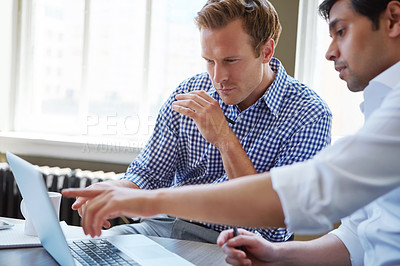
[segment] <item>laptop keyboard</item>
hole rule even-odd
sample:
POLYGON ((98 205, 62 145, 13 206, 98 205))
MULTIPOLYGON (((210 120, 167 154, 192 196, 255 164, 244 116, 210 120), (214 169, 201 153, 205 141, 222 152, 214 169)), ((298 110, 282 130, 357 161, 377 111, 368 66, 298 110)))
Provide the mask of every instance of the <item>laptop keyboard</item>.
POLYGON ((68 243, 70 248, 72 252, 73 257, 83 265, 141 265, 129 257, 120 250, 115 246, 105 239, 88 239, 86 240, 73 241, 68 243))

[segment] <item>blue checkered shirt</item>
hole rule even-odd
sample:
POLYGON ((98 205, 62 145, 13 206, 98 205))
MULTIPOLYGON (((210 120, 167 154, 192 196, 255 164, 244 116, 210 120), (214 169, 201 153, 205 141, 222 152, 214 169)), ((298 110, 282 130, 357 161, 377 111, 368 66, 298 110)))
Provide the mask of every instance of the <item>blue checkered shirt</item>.
MULTIPOLYGON (((229 125, 241 143, 257 172, 266 172, 272 168, 303 161, 311 158, 324 147, 331 143, 331 113, 325 102, 312 90, 305 85, 287 75, 285 69, 277 59, 271 59, 270 66, 276 74, 275 80, 264 95, 255 103, 244 111, 240 111, 236 105, 226 105, 221 99, 213 86, 207 73, 197 75, 182 82, 161 108, 152 136, 140 154, 130 165, 123 179, 131 180, 143 189, 153 189, 169 187, 176 187, 185 185, 223 182, 228 180, 219 150, 205 140, 200 133, 193 120, 172 110, 171 105, 175 100, 175 95, 197 90, 203 90, 217 100, 226 116, 236 123, 229 125)), ((271 241, 285 241, 293 234, 284 228, 273 228, 267 229, 245 228, 258 234, 271 241)), ((203 223, 204 225, 218 231, 226 230, 230 227, 203 223)))

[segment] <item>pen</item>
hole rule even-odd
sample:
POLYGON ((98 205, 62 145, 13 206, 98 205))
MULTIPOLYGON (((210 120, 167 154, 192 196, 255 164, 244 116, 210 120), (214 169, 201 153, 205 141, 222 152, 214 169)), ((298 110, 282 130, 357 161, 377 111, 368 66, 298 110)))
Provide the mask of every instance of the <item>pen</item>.
POLYGON ((235 121, 233 121, 233 120, 229 118, 225 115, 226 121, 233 125, 235 125, 235 121))
POLYGON ((130 224, 130 223, 126 217, 124 216, 120 216, 121 220, 126 224, 130 224))
MULTIPOLYGON (((236 227, 233 227, 233 233, 234 237, 238 236, 238 231, 236 227)), ((243 246, 240 246, 235 248, 243 251, 245 251, 243 246)))
POLYGON ((238 231, 236 227, 233 227, 233 233, 234 237, 238 236, 238 231))

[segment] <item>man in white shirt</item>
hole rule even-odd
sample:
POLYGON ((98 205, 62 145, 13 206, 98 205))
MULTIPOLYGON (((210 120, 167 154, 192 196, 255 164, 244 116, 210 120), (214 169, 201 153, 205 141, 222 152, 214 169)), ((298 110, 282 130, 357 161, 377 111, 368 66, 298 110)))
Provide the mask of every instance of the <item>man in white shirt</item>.
MULTIPOLYGON (((334 61, 336 70, 340 72, 340 78, 346 81, 351 91, 364 90, 364 102, 362 106, 366 124, 356 135, 342 140, 339 144, 325 150, 314 159, 301 165, 284 169, 274 168, 271 172, 274 188, 278 193, 284 209, 286 223, 292 231, 306 233, 315 232, 315 228, 319 228, 323 231, 329 229, 332 220, 330 210, 323 211, 327 204, 331 204, 330 198, 340 199, 336 208, 347 208, 354 199, 352 191, 363 190, 356 182, 342 182, 335 177, 344 177, 348 180, 369 177, 369 182, 377 184, 386 180, 379 180, 379 175, 400 177, 400 172, 395 165, 400 163, 399 153, 393 149, 400 149, 391 140, 400 138, 399 110, 400 106, 400 41, 400 1, 360 1, 356 4, 349 0, 341 0, 337 1, 327 0, 320 6, 320 10, 329 20, 332 42, 326 54, 327 59, 334 61), (317 175, 323 175, 333 182, 347 186, 346 191, 343 187, 336 190, 327 190, 320 194, 314 186, 320 186, 317 175), (360 12, 370 12, 360 8, 364 4, 375 10, 380 16, 376 24, 360 12), (302 187, 301 201, 293 201, 292 193, 298 193, 298 187, 302 187), (397 47, 389 45, 386 37, 397 36, 397 47), (303 176, 309 176, 309 180, 295 178, 294 171, 303 176), (383 12, 379 9, 379 5, 386 7, 383 12), (303 217, 307 212, 316 214, 303 217), (301 208, 303 202, 309 206, 301 208), (294 186, 293 182, 300 182, 294 186)), ((340 227, 318 239, 306 242, 294 242, 282 245, 275 245, 241 229, 241 238, 232 239, 223 249, 228 256, 227 261, 233 264, 240 264, 260 262, 278 262, 284 264, 308 265, 312 264, 335 265, 400 265, 400 186, 395 189, 343 219, 340 227), (247 256, 233 248, 237 246, 245 246, 252 256, 247 256)), ((226 231, 220 234, 219 244, 222 245, 233 236, 231 232, 226 231)), ((361 198, 368 197, 369 192, 365 191, 361 198)))
POLYGON ((364 127, 353 136, 342 139, 317 155, 314 159, 298 164, 273 169, 268 173, 241 178, 217 185, 188 186, 184 188, 141 191, 132 195, 125 189, 87 191, 77 190, 64 191, 65 196, 82 196, 89 199, 82 223, 86 233, 98 235, 105 219, 123 214, 129 216, 149 216, 162 213, 195 220, 252 227, 269 226, 286 226, 297 234, 325 232, 331 229, 333 223, 346 216, 351 215, 343 220, 340 228, 318 239, 305 242, 273 243, 240 229, 238 237, 234 237, 232 230, 222 232, 218 242, 228 256, 227 261, 233 264, 246 264, 258 262, 276 262, 299 265, 304 264, 342 265, 353 264, 381 265, 385 264, 400 265, 400 71, 400 0, 325 0, 320 7, 320 12, 328 19, 332 41, 326 55, 327 59, 333 61, 341 79, 346 81, 351 91, 364 91, 365 101, 363 107, 366 119, 364 127), (245 246, 247 252, 234 248, 238 246, 245 246))
MULTIPOLYGON (((364 91, 364 112, 367 124, 357 135, 342 140, 341 143, 323 151, 312 160, 292 168, 278 169, 271 170, 272 180, 275 189, 279 195, 285 215, 285 224, 296 233, 317 233, 327 231, 340 212, 352 207, 355 200, 372 198, 374 185, 379 192, 379 182, 384 186, 386 182, 385 178, 379 179, 379 171, 370 168, 382 169, 382 177, 400 177, 399 167, 392 166, 399 161, 399 150, 396 155, 394 149, 399 149, 399 144, 391 146, 392 152, 387 153, 387 146, 393 144, 389 138, 397 136, 397 142, 400 142, 400 118, 395 121, 390 117, 400 112, 400 81, 398 75, 400 71, 400 61, 370 82, 364 91), (367 106, 379 106, 378 102, 388 94, 383 106, 384 112, 367 110, 367 106), (371 184, 370 188, 362 187, 356 180, 360 177, 367 177, 366 185, 371 184), (295 183, 296 177, 306 174, 307 180, 295 183), (325 183, 327 190, 321 191, 316 187, 325 183), (342 185, 329 190, 329 183, 342 185), (314 172, 319 172, 327 179, 321 178, 314 172), (385 160, 373 160, 381 155, 385 160), (361 157, 360 161, 350 159, 356 157, 361 157), (343 165, 343 161, 348 161, 349 165, 343 165), (293 181, 288 182, 289 175, 293 181), (368 111, 373 114, 368 117, 368 111), (389 109, 394 110, 391 115, 389 109), (389 122, 394 124, 388 127, 389 122), (297 193, 295 198, 292 193, 297 193), (347 178, 348 182, 341 178, 347 178), (361 160, 364 156, 368 158, 361 160)), ((300 265, 400 265, 400 189, 394 182, 391 186, 393 190, 343 219, 339 228, 315 240, 305 242, 299 241, 279 245, 263 240, 258 236, 247 231, 239 229, 240 237, 233 238, 232 230, 222 232, 218 240, 227 256, 227 261, 236 265, 265 262, 300 265), (246 255, 233 247, 244 246, 251 255, 246 255)))

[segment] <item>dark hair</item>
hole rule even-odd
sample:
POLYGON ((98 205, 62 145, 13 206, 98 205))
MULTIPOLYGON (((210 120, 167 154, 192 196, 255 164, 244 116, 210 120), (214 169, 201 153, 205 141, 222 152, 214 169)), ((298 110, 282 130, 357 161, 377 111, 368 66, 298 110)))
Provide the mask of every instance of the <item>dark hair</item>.
POLYGON ((242 19, 245 32, 251 36, 252 44, 257 58, 260 54, 261 46, 268 40, 273 39, 277 45, 281 31, 281 27, 277 12, 268 0, 208 0, 204 6, 197 14, 195 21, 199 29, 215 29, 220 28, 237 19, 242 19))
MULTIPOLYGON (((386 8, 389 2, 396 0, 351 0, 350 2, 353 10, 361 15, 368 17, 372 21, 374 30, 379 29, 379 19, 381 14, 386 8)), ((322 17, 327 20, 329 19, 329 15, 331 10, 333 6, 338 0, 325 0, 320 4, 319 8, 319 12, 322 17)))

